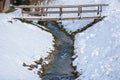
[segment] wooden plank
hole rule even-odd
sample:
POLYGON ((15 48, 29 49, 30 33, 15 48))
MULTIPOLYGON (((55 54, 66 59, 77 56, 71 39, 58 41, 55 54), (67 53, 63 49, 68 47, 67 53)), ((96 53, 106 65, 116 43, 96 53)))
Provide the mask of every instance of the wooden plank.
MULTIPOLYGON (((59 11, 44 11, 43 15, 44 14, 66 14, 70 13, 68 14, 77 13, 96 13, 101 11, 95 10, 84 10, 80 12, 78 11, 61 11, 63 12, 59 11)), ((43 14, 40 12, 36 12, 38 11, 33 12, 23 11, 23 14, 32 14, 30 15, 35 14, 43 14)))
POLYGON ((34 20, 43 21, 52 21, 65 20, 89 20, 96 19, 100 19, 102 17, 97 16, 95 17, 84 17, 80 18, 76 17, 72 18, 68 17, 70 18, 22 18, 25 20, 30 21, 34 20))
POLYGON ((102 6, 108 6, 108 4, 85 4, 83 5, 49 5, 45 6, 33 5, 25 5, 15 6, 15 8, 74 8, 77 7, 75 8, 80 7, 89 7, 102 6))

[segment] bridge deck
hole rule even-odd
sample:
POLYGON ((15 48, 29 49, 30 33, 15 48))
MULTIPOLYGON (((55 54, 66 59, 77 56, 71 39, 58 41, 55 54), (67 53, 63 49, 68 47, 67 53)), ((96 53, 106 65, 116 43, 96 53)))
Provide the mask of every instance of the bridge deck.
MULTIPOLYGON (((84 17, 80 18, 76 17, 70 17, 68 18, 21 18, 24 20, 30 21, 34 20, 43 21, 52 21, 65 20, 88 20, 97 19, 101 19, 102 17, 84 17)), ((106 16, 102 16, 104 17, 106 16)))

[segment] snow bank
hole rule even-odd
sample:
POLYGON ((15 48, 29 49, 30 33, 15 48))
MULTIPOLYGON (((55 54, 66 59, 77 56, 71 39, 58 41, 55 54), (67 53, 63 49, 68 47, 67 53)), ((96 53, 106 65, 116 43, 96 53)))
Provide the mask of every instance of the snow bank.
MULTIPOLYGON (((75 59, 74 64, 75 65, 77 66, 77 71, 79 71, 82 75, 77 78, 76 80, 120 80, 120 45, 120 22, 119 24, 120 18, 120 1, 118 0, 104 0, 104 2, 107 2, 111 5, 106 9, 107 11, 103 14, 107 14, 109 16, 102 21, 85 31, 85 32, 77 34, 75 37, 75 52, 78 57, 75 59)), ((101 0, 94 0, 97 1, 103 1, 101 0)))
POLYGON ((21 23, 23 22, 16 20, 11 19, 16 16, 20 16, 21 15, 19 10, 16 11, 12 13, 6 14, 0 14, 0 80, 40 80, 36 72, 33 72, 28 70, 22 66, 23 61, 24 62, 28 64, 34 63, 32 62, 37 59, 46 57, 50 51, 52 48, 53 50, 53 38, 51 34, 42 30, 39 28, 30 24, 25 23, 21 23))

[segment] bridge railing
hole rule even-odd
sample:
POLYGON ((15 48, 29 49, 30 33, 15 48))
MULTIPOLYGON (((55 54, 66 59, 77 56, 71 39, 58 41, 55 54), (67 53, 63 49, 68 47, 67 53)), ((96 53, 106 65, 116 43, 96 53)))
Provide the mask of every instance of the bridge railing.
POLYGON ((92 17, 100 17, 103 15, 101 14, 104 6, 108 6, 108 4, 85 4, 83 5, 59 5, 49 6, 45 6, 31 5, 27 5, 15 6, 15 8, 21 8, 22 10, 22 14, 29 14, 33 15, 46 16, 50 14, 56 14, 60 16, 62 16, 64 14, 74 14, 74 13, 78 15, 80 19, 82 17, 81 14, 88 13, 96 13, 96 16, 89 16, 92 17), (25 9, 30 9, 27 11, 25 11, 25 9))

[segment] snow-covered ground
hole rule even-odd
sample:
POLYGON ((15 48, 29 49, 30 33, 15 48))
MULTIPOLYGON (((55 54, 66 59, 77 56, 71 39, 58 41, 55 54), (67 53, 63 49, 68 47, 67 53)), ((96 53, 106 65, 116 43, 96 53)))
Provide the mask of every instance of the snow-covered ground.
POLYGON ((37 27, 33 25, 25 23, 20 22, 22 21, 11 19, 16 16, 21 16, 20 11, 18 10, 12 13, 6 14, 0 14, 0 80, 40 80, 40 79, 36 72, 30 71, 26 68, 22 66, 23 62, 29 64, 33 63, 33 61, 38 59, 41 58, 46 58, 44 57, 48 56, 48 52, 53 49, 53 36, 49 33, 45 31, 44 31, 37 27))
MULTIPOLYGON (((67 5, 91 4, 100 4, 102 3, 109 4, 109 7, 104 8, 103 16, 104 15, 105 15, 109 16, 102 21, 90 28, 82 33, 77 34, 75 37, 75 50, 76 56, 79 56, 73 62, 76 67, 77 65, 77 71, 81 73, 82 75, 77 78, 76 80, 120 80, 120 21, 120 0, 68 0, 70 1, 62 0, 56 0, 56 5, 67 5)), ((80 24, 86 24, 87 21, 63 21, 63 24, 65 28, 66 28, 68 32, 73 32, 77 29, 78 29, 82 26, 84 26, 80 24)))
MULTIPOLYGON (((79 56, 73 62, 76 67, 77 65, 77 71, 81 73, 82 75, 77 78, 76 80, 120 80, 120 22, 119 24, 120 18, 120 0, 68 0, 70 1, 64 0, 55 0, 57 1, 53 3, 56 5, 61 5, 65 4, 69 5, 80 4, 85 4, 104 3, 109 4, 109 7, 105 8, 104 11, 105 9, 104 15, 105 15, 109 16, 103 20, 92 27, 88 29, 82 33, 77 34, 75 37, 75 50, 76 56, 79 56)), ((0 60, 0 80, 39 80, 38 76, 31 71, 29 71, 21 65, 24 62, 28 63, 32 63, 33 62, 35 58, 44 57, 49 54, 45 52, 48 51, 53 48, 52 47, 52 42, 53 38, 52 37, 49 33, 42 31, 36 27, 32 25, 20 22, 21 21, 16 20, 12 20, 12 23, 7 21, 10 21, 14 13, 10 13, 12 14, 0 14, 0 55, 1 53, 0 60)), ((64 25, 68 32, 72 32, 81 27, 87 23, 91 22, 89 21, 63 21, 63 25, 64 25)), ((16 16, 21 16, 21 14, 19 15, 16 16)), ((20 11, 16 12, 19 13, 19 12, 20 11)))
MULTIPOLYGON (((77 34, 75 37, 75 52, 78 57, 75 59, 74 64, 75 65, 77 66, 77 71, 79 71, 82 75, 76 79, 79 80, 120 80, 120 21, 119 23, 120 19, 120 1, 118 0, 104 0, 104 2, 109 3, 109 7, 105 10, 107 10, 105 14, 109 17, 106 18, 102 21, 90 28, 82 33, 77 34)), ((94 0, 97 1, 99 1, 98 0, 94 0)), ((102 0, 99 0, 100 1, 102 0)))

